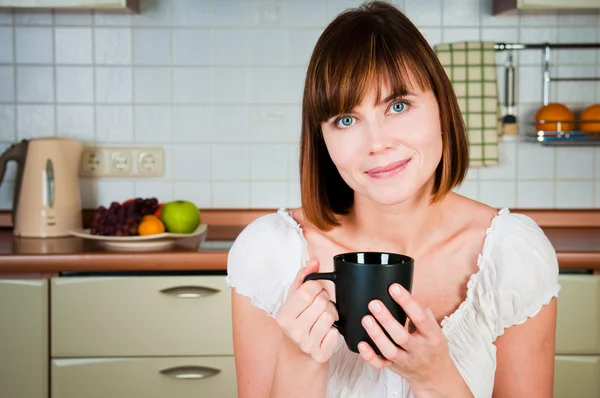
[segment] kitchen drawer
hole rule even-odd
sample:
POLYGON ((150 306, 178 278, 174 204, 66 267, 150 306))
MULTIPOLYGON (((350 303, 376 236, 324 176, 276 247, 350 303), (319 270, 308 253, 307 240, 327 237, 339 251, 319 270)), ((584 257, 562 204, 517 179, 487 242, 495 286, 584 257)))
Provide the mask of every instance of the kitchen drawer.
POLYGON ((556 340, 556 354, 589 354, 600 355, 600 275, 559 275, 559 281, 561 288, 558 298, 558 306, 556 340))
POLYGON ((589 398, 600 397, 600 356, 568 356, 556 355, 555 360, 554 398, 589 398))
POLYGON ((132 398, 136 397, 153 398, 175 397, 180 398, 237 398, 237 390, 234 357, 222 357, 152 358, 97 358, 53 359, 51 366, 51 398, 132 398))
POLYGON ((230 295, 224 276, 188 276, 182 277, 101 277, 56 278, 51 281, 51 337, 53 357, 143 356, 233 355, 230 295))

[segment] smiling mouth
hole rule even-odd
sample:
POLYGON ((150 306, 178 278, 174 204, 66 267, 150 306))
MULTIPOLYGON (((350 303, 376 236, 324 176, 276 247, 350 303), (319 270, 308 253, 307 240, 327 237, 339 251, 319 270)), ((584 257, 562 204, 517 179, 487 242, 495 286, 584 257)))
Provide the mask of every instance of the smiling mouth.
POLYGON ((364 173, 368 175, 368 176, 379 179, 391 177, 404 169, 407 164, 409 163, 412 158, 408 158, 397 162, 392 163, 383 167, 379 167, 368 170, 364 173))

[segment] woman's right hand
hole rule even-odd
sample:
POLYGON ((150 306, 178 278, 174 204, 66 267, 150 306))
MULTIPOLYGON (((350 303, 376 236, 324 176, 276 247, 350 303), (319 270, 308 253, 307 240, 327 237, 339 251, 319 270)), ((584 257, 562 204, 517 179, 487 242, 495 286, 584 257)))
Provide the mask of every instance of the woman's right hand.
POLYGON ((338 314, 334 304, 330 300, 327 292, 317 280, 303 282, 305 276, 319 270, 319 264, 318 260, 313 260, 305 267, 299 271, 289 289, 286 300, 275 317, 276 321, 285 335, 303 352, 311 356, 316 362, 323 363, 329 361, 337 345, 340 334, 338 330, 333 326, 333 322, 338 319, 338 314))

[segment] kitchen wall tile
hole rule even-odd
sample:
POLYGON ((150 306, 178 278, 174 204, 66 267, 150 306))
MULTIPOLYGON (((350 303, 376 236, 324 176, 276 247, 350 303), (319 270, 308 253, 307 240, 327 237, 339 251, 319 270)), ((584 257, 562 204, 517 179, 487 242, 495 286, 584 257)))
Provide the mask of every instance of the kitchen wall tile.
MULTIPOLYGON (((213 48, 213 32, 208 29, 173 29, 173 63, 176 65, 213 65, 213 53, 215 52, 213 48)), ((218 48, 219 52, 227 53, 231 50, 228 48, 218 48)))
POLYGON ((96 179, 91 178, 79 177, 79 187, 81 200, 81 204, 84 209, 90 209, 97 208, 96 203, 96 179))
POLYGON ((253 103, 278 103, 285 102, 286 94, 286 75, 289 69, 268 67, 266 68, 249 68, 248 73, 248 102, 253 103))
POLYGON ((139 105, 134 107, 134 115, 135 137, 136 141, 159 143, 172 141, 172 111, 171 107, 147 105, 139 105))
POLYGON ((213 106, 206 106, 178 105, 173 107, 173 138, 175 142, 210 142, 213 136, 212 132, 215 128, 213 106))
POLYGON ((0 90, 0 102, 13 102, 15 99, 15 72, 13 66, 0 66, 0 87, 2 87, 2 90, 0 90))
POLYGON ((288 144, 288 180, 295 181, 300 181, 300 166, 299 168, 300 160, 300 146, 298 142, 293 144, 288 144))
POLYGON ((553 10, 533 11, 529 10, 520 12, 520 26, 557 26, 558 22, 558 16, 557 11, 553 10))
POLYGON ((210 103, 213 97, 214 84, 213 77, 213 72, 212 68, 204 67, 185 68, 173 68, 173 99, 175 103, 187 104, 210 103))
POLYGON ((101 180, 97 180, 95 189, 96 191, 96 202, 94 207, 102 206, 109 207, 111 203, 115 201, 120 203, 131 198, 135 197, 135 187, 133 181, 123 181, 101 180))
POLYGON ((285 5, 285 10, 284 23, 286 26, 297 27, 312 27, 323 28, 329 22, 326 14, 326 10, 321 0, 305 0, 303 1, 288 1, 285 5))
POLYGON ((93 21, 96 26, 127 26, 131 25, 132 21, 132 14, 128 13, 124 13, 119 11, 101 10, 95 10, 93 16, 93 21))
POLYGON ((288 65, 299 66, 304 66, 308 65, 309 60, 318 39, 322 32, 320 29, 290 29, 288 34, 287 47, 287 53, 286 57, 288 65))
POLYGON ((205 182, 195 181, 191 182, 177 181, 173 183, 173 195, 176 200, 181 199, 190 201, 200 208, 208 208, 212 206, 211 197, 212 195, 211 182, 205 182))
POLYGON ((53 61, 53 36, 51 28, 43 27, 15 27, 16 63, 51 64, 53 61))
POLYGON ((92 28, 86 28, 56 27, 55 30, 55 62, 58 64, 92 64, 92 28))
POLYGON ((138 29, 133 29, 133 59, 135 64, 142 65, 167 65, 171 64, 172 45, 171 29, 138 29))
POLYGON ((465 181, 459 186, 453 190, 459 194, 474 200, 479 200, 479 183, 476 181, 465 181))
POLYGON ((171 0, 145 0, 140 3, 140 12, 132 15, 132 24, 138 26, 169 26, 171 19, 171 0))
POLYGON ((130 28, 96 28, 94 32, 94 40, 95 60, 96 64, 132 64, 132 32, 130 28))
POLYGON ((595 201, 594 205, 597 209, 598 208, 600 207, 600 180, 596 180, 595 185, 595 201))
POLYGON ((56 97, 58 103, 89 103, 93 102, 94 95, 93 76, 93 67, 72 67, 60 66, 56 68, 56 97))
POLYGON ((250 172, 251 180, 285 180, 288 175, 287 167, 288 163, 288 146, 283 144, 252 144, 250 158, 251 159, 250 172))
POLYGON ((517 208, 553 208, 555 201, 555 182, 551 181, 519 181, 517 184, 517 208))
POLYGON ((520 180, 529 180, 533 179, 538 180, 553 180, 555 177, 555 148, 551 147, 546 147, 531 143, 522 143, 518 145, 517 152, 517 178, 520 180))
POLYGON ((15 187, 15 183, 12 181, 4 181, 0 186, 0 208, 5 209, 12 209, 14 191, 15 187))
POLYGON ((34 9, 36 10, 14 8, 14 21, 15 25, 52 25, 52 17, 51 10, 47 9, 34 9))
POLYGON ((55 136, 55 120, 54 105, 17 105, 17 132, 18 140, 40 137, 55 136))
POLYGON ((11 25, 13 20, 13 14, 11 9, 4 9, 0 10, 0 24, 7 25, 11 25))
MULTIPOLYGON (((579 103, 585 106, 594 103, 596 91, 596 86, 592 81, 592 83, 584 81, 582 82, 566 81, 564 82, 556 83, 558 95, 562 103, 579 103)), ((558 69, 558 77, 593 77, 596 73, 596 66, 560 66, 558 69)))
POLYGON ((288 203, 286 207, 291 208, 296 208, 301 206, 301 192, 300 185, 298 181, 293 181, 288 183, 288 203))
POLYGON ((451 4, 447 3, 444 3, 442 19, 444 26, 480 26, 480 12, 479 7, 480 0, 454 0, 451 4))
POLYGON ((287 31, 282 29, 257 29, 248 31, 245 38, 249 52, 249 62, 255 66, 283 66, 286 62, 286 57, 287 31))
POLYGON ((285 0, 252 0, 249 6, 249 13, 248 22, 251 26, 260 27, 273 27, 282 25, 285 17, 285 0))
POLYGON ((301 104, 302 102, 304 87, 306 70, 305 68, 291 67, 286 69, 287 90, 287 94, 286 103, 291 104, 301 104))
MULTIPOLYGON (((7 183, 15 181, 18 168, 17 164, 14 162, 7 162, 4 177, 0 186, 1 190, 1 186, 7 183)), ((13 143, 5 143, 0 145, 0 154, 4 153, 11 145, 13 143)))
POLYGON ((13 31, 11 27, 0 27, 0 63, 13 63, 13 31))
POLYGON ((163 176, 157 178, 156 180, 171 181, 177 177, 174 174, 174 163, 175 161, 174 156, 174 146, 169 143, 165 143, 159 144, 149 143, 148 146, 158 146, 163 149, 164 163, 164 171, 163 176))
POLYGON ((85 105, 59 105, 56 110, 57 126, 57 136, 76 139, 86 142, 92 142, 95 140, 94 129, 94 107, 85 105))
POLYGON ((557 158, 556 177, 558 179, 594 179, 594 152, 593 148, 560 147, 556 149, 557 158))
POLYGON ((220 208, 250 208, 250 182, 213 182, 212 187, 212 199, 213 207, 220 208))
MULTIPOLYGON (((525 27, 521 24, 519 31, 520 40, 524 42, 539 43, 546 43, 544 42, 555 43, 558 41, 558 29, 550 25, 546 27, 525 27)), ((543 55, 541 51, 523 51, 519 53, 519 61, 520 65, 534 65, 539 67, 541 64, 543 55)), ((552 51, 550 55, 554 55, 552 51)))
POLYGON ((211 3, 212 12, 210 22, 213 26, 224 27, 229 27, 233 26, 238 27, 248 26, 251 18, 251 7, 253 6, 252 2, 245 0, 230 0, 225 2, 221 1, 211 3))
POLYGON ((211 177, 211 167, 212 162, 211 147, 209 144, 187 144, 183 145, 175 145, 173 149, 173 176, 179 180, 190 180, 197 181, 199 180, 210 181, 211 177))
POLYGON ((171 69, 164 67, 136 67, 134 70, 134 102, 142 104, 170 103, 172 97, 172 88, 171 69))
POLYGON ((174 191, 172 182, 162 181, 136 181, 134 191, 135 189, 135 196, 137 197, 150 198, 155 197, 161 202, 166 202, 170 201, 175 200, 174 191))
POLYGON ((489 181, 479 180, 479 200, 486 204, 497 208, 508 207, 514 207, 516 204, 516 181, 489 181))
POLYGON ((594 204, 594 181, 558 181, 556 184, 556 207, 561 208, 573 208, 592 207, 594 204))
POLYGON ((96 109, 96 134, 98 142, 125 142, 129 143, 134 141, 133 128, 133 106, 98 106, 96 109))
POLYGON ((301 137, 302 119, 302 111, 301 104, 300 102, 293 105, 287 106, 287 124, 285 130, 287 137, 287 141, 294 143, 300 142, 301 137))
POLYGON ((96 102, 100 104, 123 103, 131 103, 133 98, 132 75, 132 69, 129 67, 97 67, 95 79, 96 85, 95 90, 96 102))
POLYGON ((418 28, 421 33, 425 38, 431 47, 432 47, 443 42, 442 35, 442 29, 440 28, 418 28))
POLYGON ((444 43, 449 43, 461 41, 473 41, 480 40, 481 34, 479 28, 472 28, 452 27, 446 28, 446 26, 443 30, 442 39, 444 43))
POLYGON ((54 22, 56 26, 69 25, 67 26, 78 25, 86 26, 92 24, 92 11, 88 10, 74 10, 70 9, 66 10, 58 9, 54 9, 54 22))
MULTIPOLYGON (((15 107, 14 105, 0 105, 0 142, 11 142, 16 140, 15 107)), ((600 176, 600 172, 598 175, 600 176)))
POLYGON ((250 206, 254 208, 278 208, 284 206, 288 203, 288 184, 285 182, 265 182, 253 181, 250 185, 250 206))
POLYGON ((50 103, 54 102, 54 69, 49 66, 21 66, 17 68, 17 98, 20 103, 50 103))
POLYGON ((250 147, 246 144, 214 144, 212 148, 212 177, 213 181, 240 180, 249 180, 250 176, 250 147))
POLYGON ((471 167, 467 170, 467 173, 465 177, 465 180, 473 181, 477 181, 479 178, 479 168, 471 167))
POLYGON ((598 25, 599 15, 598 10, 591 9, 583 10, 560 10, 557 12, 558 16, 558 26, 576 26, 589 25, 594 26, 598 25))
MULTIPOLYGON (((211 7, 211 0, 177 0, 172 2, 172 24, 178 26, 211 26, 212 22, 211 7)), ((213 2, 213 4, 217 3, 217 4, 222 2, 213 2)))
POLYGON ((498 146, 500 159, 499 160, 499 164, 495 166, 483 167, 479 169, 479 178, 484 180, 503 179, 514 179, 516 176, 516 150, 517 146, 516 143, 510 142, 500 142, 498 146))
MULTIPOLYGON (((558 31, 558 43, 592 43, 597 41, 598 35, 596 26, 592 26, 590 27, 560 27, 558 31)), ((592 65, 596 65, 596 50, 574 50, 566 49, 564 50, 557 51, 557 58, 559 63, 564 64, 585 65, 587 64, 592 65)))
POLYGON ((249 120, 248 127, 252 142, 284 142, 288 141, 288 119, 291 117, 290 112, 292 107, 286 106, 257 105, 249 107, 249 120))
POLYGON ((405 13, 411 20, 414 23, 419 27, 426 26, 432 26, 436 27, 442 25, 442 0, 430 0, 426 2, 419 0, 405 0, 405 13))
MULTIPOLYGON (((481 40, 486 41, 498 42, 513 43, 519 43, 518 31, 513 27, 495 27, 491 28, 487 27, 481 30, 481 40)), ((498 54, 501 56, 503 60, 505 59, 507 54, 503 53, 498 54)))
POLYGON ((243 105, 237 105, 235 106, 214 106, 212 109, 214 121, 213 134, 213 140, 217 142, 248 142, 249 140, 248 107, 243 105))
POLYGON ((519 91, 516 94, 518 102, 523 103, 540 101, 541 97, 543 83, 542 82, 543 77, 541 68, 538 66, 520 66, 516 75, 517 90, 519 91))
POLYGON ((594 176, 595 178, 600 180, 600 147, 596 147, 595 150, 595 171, 594 176))
POLYGON ((213 81, 218 82, 218 89, 215 88, 213 99, 214 104, 228 104, 235 103, 237 104, 246 103, 248 99, 248 74, 246 68, 236 67, 221 67, 213 69, 213 81))
POLYGON ((214 64, 220 66, 244 66, 248 64, 250 59, 250 50, 247 44, 247 36, 250 31, 246 29, 216 29, 214 32, 214 39, 212 43, 212 51, 214 55, 214 64))

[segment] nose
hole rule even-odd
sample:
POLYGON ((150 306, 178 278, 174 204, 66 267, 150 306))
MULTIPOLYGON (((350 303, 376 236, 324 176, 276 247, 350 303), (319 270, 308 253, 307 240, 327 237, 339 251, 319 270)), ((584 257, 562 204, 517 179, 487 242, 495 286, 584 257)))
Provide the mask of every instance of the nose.
POLYGON ((393 136, 390 125, 386 125, 384 118, 377 118, 369 121, 366 126, 368 139, 369 141, 368 146, 370 155, 374 155, 394 148, 393 140, 393 136))

